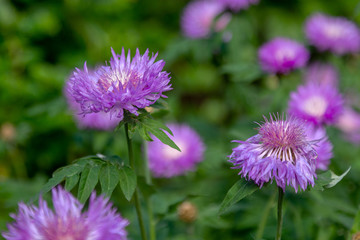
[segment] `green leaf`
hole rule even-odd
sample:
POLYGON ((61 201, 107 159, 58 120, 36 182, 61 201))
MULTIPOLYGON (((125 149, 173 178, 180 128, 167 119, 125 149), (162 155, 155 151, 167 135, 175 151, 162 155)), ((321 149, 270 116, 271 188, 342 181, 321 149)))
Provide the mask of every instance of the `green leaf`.
MULTIPOLYGON (((141 123, 142 123, 144 129, 145 133, 150 132, 162 142, 167 145, 179 151, 181 151, 180 149, 170 138, 164 131, 166 131, 170 134, 173 135, 171 131, 168 127, 161 123, 153 119, 149 118, 145 118, 141 123)), ((145 134, 140 132, 140 135, 146 140, 148 140, 147 136, 144 137, 145 134)))
POLYGON ((74 175, 75 175, 84 169, 84 165, 76 163, 69 165, 58 169, 54 172, 52 178, 51 177, 41 190, 42 194, 44 194, 51 190, 54 187, 60 183, 67 177, 71 177, 74 175))
POLYGON ((65 182, 65 188, 67 191, 71 191, 75 186, 78 183, 79 179, 79 174, 75 174, 75 175, 68 177, 66 177, 65 182))
POLYGON ((318 175, 316 180, 315 181, 315 185, 312 189, 316 190, 320 190, 322 191, 327 188, 331 188, 335 186, 336 184, 342 180, 345 175, 347 175, 351 168, 350 166, 343 174, 339 176, 335 174, 331 171, 329 170, 323 173, 319 174, 318 175))
POLYGON ((258 186, 252 182, 247 181, 243 178, 242 178, 234 184, 227 193, 223 201, 220 206, 219 212, 219 216, 220 215, 224 213, 232 206, 242 199, 259 189, 259 186, 258 186))
POLYGON ((137 182, 136 174, 135 173, 130 167, 126 166, 124 166, 118 170, 120 179, 120 185, 121 189, 124 194, 125 198, 129 201, 130 201, 134 192, 136 188, 137 182))
POLYGON ((91 193, 94 189, 98 181, 101 165, 94 165, 87 164, 81 174, 81 176, 79 184, 78 195, 77 197, 81 203, 85 203, 86 201, 89 197, 91 193))
POLYGON ((108 197, 110 197, 113 191, 119 182, 120 177, 119 176, 118 168, 115 166, 111 164, 106 164, 101 168, 100 175, 100 183, 102 191, 102 195, 103 194, 108 197))

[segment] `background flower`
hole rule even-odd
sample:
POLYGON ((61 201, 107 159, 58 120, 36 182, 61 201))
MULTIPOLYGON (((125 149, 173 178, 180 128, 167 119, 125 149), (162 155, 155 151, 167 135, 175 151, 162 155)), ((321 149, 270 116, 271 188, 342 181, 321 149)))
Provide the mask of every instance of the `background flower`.
POLYGON ((306 69, 305 80, 306 83, 315 83, 326 86, 327 85, 331 85, 335 87, 339 86, 338 85, 338 74, 336 70, 332 65, 328 64, 324 64, 317 62, 312 64, 306 69))
POLYGON ((205 147, 200 137, 193 129, 186 125, 172 124, 167 124, 174 136, 169 136, 177 145, 182 150, 180 152, 164 144, 156 138, 152 142, 148 142, 147 152, 149 163, 149 167, 155 177, 164 177, 168 178, 184 174, 188 171, 194 170, 197 163, 203 160, 203 154, 205 147))
POLYGON ((309 17, 305 25, 305 32, 310 44, 314 45, 318 50, 323 51, 328 50, 336 54, 355 53, 359 52, 360 46, 360 31, 358 27, 352 22, 342 17, 333 17, 329 16, 319 13, 317 13, 309 17))
POLYGON ((52 195, 54 211, 50 209, 45 201, 41 199, 39 201, 39 207, 32 205, 19 204, 19 213, 10 215, 16 221, 8 225, 8 232, 3 233, 3 237, 7 240, 19 240, 42 239, 61 240, 65 239, 84 240, 101 240, 114 239, 123 240, 127 239, 127 233, 124 228, 129 224, 128 220, 121 217, 107 200, 101 197, 96 197, 95 193, 91 194, 89 206, 87 211, 82 212, 84 206, 68 192, 59 187, 52 190, 52 195))
POLYGON ((251 5, 260 3, 259 2, 259 0, 219 0, 217 1, 223 4, 227 7, 231 9, 231 10, 236 12, 242 9, 246 9, 251 5))
POLYGON ((283 38, 276 38, 261 46, 258 52, 258 56, 262 69, 267 72, 272 73, 279 73, 284 74, 289 72, 292 70, 303 67, 305 66, 309 58, 309 53, 305 47, 299 43, 295 41, 289 39, 283 38))

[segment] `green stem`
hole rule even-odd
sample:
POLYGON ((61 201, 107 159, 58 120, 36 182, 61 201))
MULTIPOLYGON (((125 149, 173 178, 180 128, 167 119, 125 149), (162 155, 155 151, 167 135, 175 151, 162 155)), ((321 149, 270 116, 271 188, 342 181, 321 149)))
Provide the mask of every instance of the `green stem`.
MULTIPOLYGON (((143 217, 142 217, 140 201, 139 196, 139 191, 137 188, 134 193, 134 199, 136 211, 139 223, 141 234, 143 240, 147 240, 146 234, 143 217)), ((129 134, 128 123, 125 123, 125 133, 127 141, 128 152, 129 158, 129 162, 131 167, 135 172, 135 163, 133 155, 132 144, 132 142, 129 136, 129 134)))
POLYGON ((283 221, 282 209, 283 205, 284 193, 283 189, 280 187, 278 187, 278 193, 279 191, 278 197, 278 201, 277 218, 278 216, 277 223, 277 229, 276 240, 281 240, 282 225, 283 221))
POLYGON ((258 228, 256 234, 256 238, 257 240, 262 239, 263 234, 267 221, 268 217, 270 213, 270 211, 272 207, 276 196, 276 192, 273 193, 271 197, 270 197, 268 202, 266 206, 265 207, 263 215, 261 220, 258 226, 258 228))

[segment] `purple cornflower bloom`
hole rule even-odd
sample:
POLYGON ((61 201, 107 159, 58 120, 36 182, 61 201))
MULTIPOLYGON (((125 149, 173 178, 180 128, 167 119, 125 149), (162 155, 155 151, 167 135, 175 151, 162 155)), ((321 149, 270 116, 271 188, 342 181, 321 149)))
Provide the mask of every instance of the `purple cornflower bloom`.
POLYGON ((242 9, 246 9, 251 5, 258 4, 259 2, 259 0, 219 0, 217 1, 221 3, 233 11, 236 12, 240 11, 242 9))
POLYGON ((163 92, 171 90, 170 78, 168 73, 162 70, 165 64, 164 60, 155 61, 157 54, 153 55, 149 59, 149 49, 142 56, 137 48, 135 56, 131 59, 129 50, 127 57, 123 48, 121 55, 117 55, 112 48, 112 57, 108 66, 102 66, 97 68, 93 71, 88 70, 85 62, 84 66, 84 70, 76 69, 68 81, 66 87, 67 95, 71 96, 80 106, 82 114, 96 113, 101 112, 110 112, 111 116, 116 117, 122 120, 124 111, 128 111, 133 114, 138 115, 137 109, 144 108, 156 102, 160 97, 164 97, 163 92))
POLYGON ((159 139, 154 139, 154 141, 148 143, 147 152, 149 164, 149 168, 155 177, 162 177, 169 178, 185 174, 188 171, 194 170, 197 163, 203 160, 203 155, 205 147, 203 142, 198 134, 193 129, 186 125, 172 124, 167 125, 172 132, 174 136, 168 135, 177 145, 182 150, 180 152, 164 144, 159 139))
POLYGON ((84 128, 100 130, 109 131, 114 130, 119 123, 121 119, 114 117, 112 117, 110 112, 104 112, 90 113, 85 115, 81 114, 81 109, 80 104, 75 101, 73 97, 68 94, 66 90, 65 91, 65 95, 69 106, 72 111, 77 124, 79 128, 84 128))
POLYGON ((345 107, 343 112, 342 113, 339 117, 337 122, 336 125, 343 133, 346 140, 355 144, 360 144, 360 114, 352 109, 351 107, 345 107))
POLYGON ((316 127, 312 125, 308 125, 310 126, 307 126, 306 133, 308 141, 313 142, 314 144, 314 149, 317 153, 318 155, 316 159, 316 169, 325 170, 327 170, 330 163, 330 160, 333 156, 333 151, 332 153, 333 146, 329 140, 327 136, 326 131, 323 127, 316 127))
POLYGON ((302 119, 310 122, 317 126, 327 124, 333 124, 337 121, 337 117, 340 115, 343 108, 343 99, 341 95, 335 87, 330 85, 323 85, 315 83, 310 83, 298 87, 297 91, 290 94, 289 108, 288 110, 290 114, 302 119))
POLYGON ((338 83, 338 74, 336 70, 332 65, 328 64, 315 63, 311 65, 307 68, 307 69, 305 77, 305 82, 308 83, 316 83, 322 85, 331 85, 335 87, 337 87, 338 83))
POLYGON ((358 27, 352 22, 342 17, 333 17, 318 13, 311 16, 307 21, 305 27, 305 32, 308 39, 311 44, 315 46, 318 50, 323 51, 329 50, 334 53, 339 55, 349 53, 355 53, 359 51, 360 47, 360 31, 358 27))
POLYGON ((306 130, 306 126, 302 120, 292 117, 286 118, 274 117, 270 115, 270 120, 264 117, 265 121, 260 125, 258 134, 244 141, 233 141, 241 144, 234 149, 228 160, 234 164, 234 169, 241 169, 239 174, 248 180, 252 180, 261 187, 267 182, 275 180, 278 186, 285 190, 286 185, 292 186, 297 193, 299 187, 304 190, 310 185, 314 186, 314 177, 316 177, 315 168, 315 163, 317 155, 314 147, 314 143, 307 139, 306 130))
POLYGON ((262 69, 267 72, 272 73, 276 73, 285 74, 295 69, 304 67, 309 59, 309 52, 304 46, 297 42, 290 39, 282 38, 276 38, 261 46, 258 52, 258 56, 262 69))
POLYGON ((225 28, 229 22, 231 18, 231 14, 227 13, 223 13, 215 22, 215 18, 224 11, 224 6, 218 2, 214 1, 198 0, 189 3, 185 8, 182 15, 181 20, 181 25, 182 31, 184 35, 190 38, 206 38, 210 35, 212 28, 216 32, 218 32, 225 28))
POLYGON ((39 203, 39 207, 32 205, 28 206, 22 203, 19 204, 19 211, 17 215, 13 214, 10 216, 16 220, 7 226, 9 231, 2 234, 6 240, 98 240, 106 240, 110 239, 119 240, 127 240, 127 233, 124 228, 129 224, 128 220, 121 217, 107 200, 101 197, 96 197, 95 193, 91 194, 88 210, 83 212, 84 206, 68 192, 59 187, 52 190, 52 195, 54 210, 52 211, 41 197, 39 203))

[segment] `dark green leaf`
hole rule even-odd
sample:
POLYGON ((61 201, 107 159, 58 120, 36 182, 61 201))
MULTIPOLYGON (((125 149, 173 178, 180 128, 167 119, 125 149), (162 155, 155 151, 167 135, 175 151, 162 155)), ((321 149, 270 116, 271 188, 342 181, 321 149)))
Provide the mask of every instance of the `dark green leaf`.
POLYGON ((130 167, 125 166, 118 170, 119 171, 120 181, 120 186, 125 197, 128 201, 130 201, 134 192, 136 188, 137 182, 136 174, 135 173, 130 167))
POLYGON ((87 165, 86 165, 81 175, 78 192, 78 198, 81 203, 85 203, 86 201, 89 197, 91 193, 94 189, 98 181, 101 165, 97 165, 93 166, 89 164, 87 165))
POLYGON ((120 177, 119 176, 118 168, 115 166, 111 164, 106 164, 101 168, 100 175, 100 181, 102 192, 102 194, 105 194, 105 196, 110 197, 113 191, 119 182, 120 177))
POLYGON ((54 187, 60 183, 67 177, 71 177, 76 174, 83 170, 84 167, 85 166, 77 163, 75 163, 58 169, 53 173, 53 177, 49 179, 49 180, 43 187, 41 192, 44 194, 51 190, 54 187))
POLYGON ((350 171, 351 167, 349 167, 343 174, 339 176, 335 174, 331 171, 329 170, 323 173, 319 174, 318 175, 316 180, 315 181, 315 186, 312 188, 315 190, 319 190, 323 191, 326 188, 330 188, 334 187, 337 183, 341 181, 346 174, 350 171))
POLYGON ((219 213, 220 215, 227 211, 228 209, 242 199, 259 189, 259 186, 258 186, 252 182, 247 181, 243 178, 242 178, 238 181, 231 187, 220 206, 219 213))
POLYGON ((78 183, 79 179, 79 174, 75 174, 75 175, 68 177, 66 177, 65 182, 65 188, 67 191, 71 191, 75 186, 78 183))

